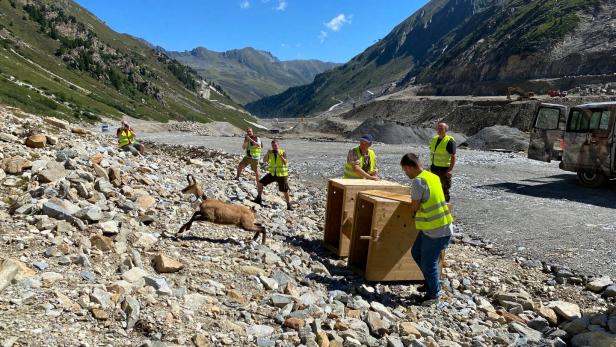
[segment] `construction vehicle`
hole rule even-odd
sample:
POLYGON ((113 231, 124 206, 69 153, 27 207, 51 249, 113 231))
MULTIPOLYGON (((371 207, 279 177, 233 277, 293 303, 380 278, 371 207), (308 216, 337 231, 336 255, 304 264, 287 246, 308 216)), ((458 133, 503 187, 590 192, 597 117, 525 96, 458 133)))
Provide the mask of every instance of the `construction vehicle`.
POLYGON ((548 93, 549 96, 552 97, 565 97, 569 94, 568 93, 567 91, 553 90, 549 90, 548 93))
POLYGON ((507 90, 507 100, 511 100, 511 95, 518 95, 518 100, 529 99, 530 99, 535 96, 535 92, 528 92, 518 87, 508 87, 507 90))
POLYGON ((527 158, 548 162, 552 160, 560 160, 560 169, 567 171, 576 172, 578 181, 581 185, 589 187, 599 187, 611 178, 616 178, 616 101, 610 102, 585 104, 569 108, 563 105, 543 103, 538 106, 533 124, 527 158))

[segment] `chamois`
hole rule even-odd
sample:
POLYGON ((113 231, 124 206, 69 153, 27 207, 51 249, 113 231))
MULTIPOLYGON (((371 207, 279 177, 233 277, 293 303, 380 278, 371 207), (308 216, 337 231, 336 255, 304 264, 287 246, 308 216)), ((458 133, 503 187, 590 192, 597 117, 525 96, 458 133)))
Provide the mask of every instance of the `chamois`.
POLYGON ((256 231, 253 240, 257 240, 260 233, 262 237, 261 242, 264 244, 266 240, 266 231, 264 227, 255 223, 255 218, 254 214, 249 208, 244 206, 226 203, 215 199, 208 199, 199 185, 191 174, 187 175, 188 186, 180 191, 185 194, 193 194, 198 198, 202 199, 199 210, 195 212, 189 221, 181 227, 178 234, 190 229, 194 221, 208 221, 219 224, 231 224, 239 226, 248 231, 256 231))

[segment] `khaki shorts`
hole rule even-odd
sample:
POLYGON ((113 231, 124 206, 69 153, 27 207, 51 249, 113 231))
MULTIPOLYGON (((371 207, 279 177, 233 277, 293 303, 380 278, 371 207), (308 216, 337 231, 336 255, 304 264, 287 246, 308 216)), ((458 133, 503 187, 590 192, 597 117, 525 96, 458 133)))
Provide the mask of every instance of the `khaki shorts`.
POLYGON ((242 160, 239 165, 245 167, 250 165, 251 169, 255 172, 257 172, 259 165, 259 164, 258 160, 247 156, 245 156, 242 160))

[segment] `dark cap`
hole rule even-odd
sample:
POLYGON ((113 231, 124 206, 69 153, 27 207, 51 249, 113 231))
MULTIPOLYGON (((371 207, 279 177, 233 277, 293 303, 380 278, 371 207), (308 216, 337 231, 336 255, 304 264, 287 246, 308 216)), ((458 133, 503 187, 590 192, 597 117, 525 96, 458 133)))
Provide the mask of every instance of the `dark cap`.
POLYGON ((372 144, 373 140, 373 139, 372 135, 368 134, 367 134, 360 136, 360 141, 365 141, 371 144, 372 144))

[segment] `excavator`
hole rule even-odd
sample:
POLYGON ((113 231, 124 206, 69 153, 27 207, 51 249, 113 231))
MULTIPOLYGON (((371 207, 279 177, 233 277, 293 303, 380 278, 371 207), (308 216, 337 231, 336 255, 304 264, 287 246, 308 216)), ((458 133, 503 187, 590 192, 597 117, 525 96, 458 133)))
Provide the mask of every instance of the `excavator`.
POLYGON ((507 100, 511 100, 511 95, 517 95, 519 96, 518 100, 529 99, 530 99, 535 96, 535 92, 528 92, 518 87, 508 87, 507 90, 507 100))

